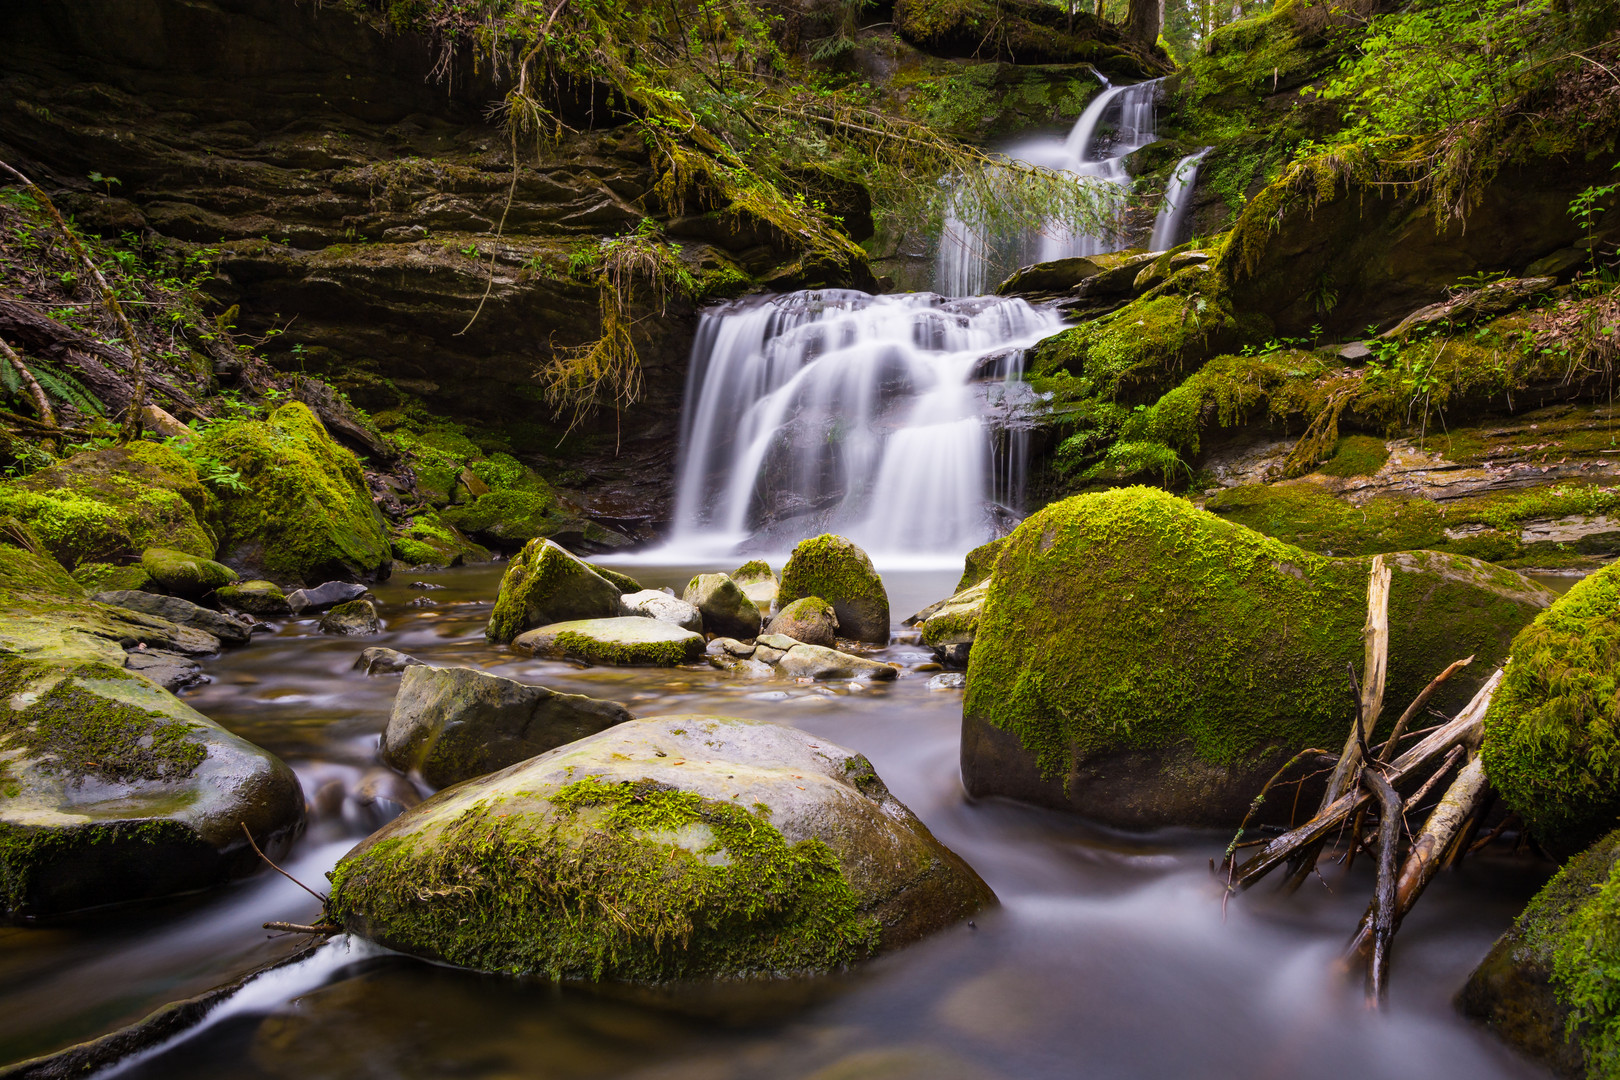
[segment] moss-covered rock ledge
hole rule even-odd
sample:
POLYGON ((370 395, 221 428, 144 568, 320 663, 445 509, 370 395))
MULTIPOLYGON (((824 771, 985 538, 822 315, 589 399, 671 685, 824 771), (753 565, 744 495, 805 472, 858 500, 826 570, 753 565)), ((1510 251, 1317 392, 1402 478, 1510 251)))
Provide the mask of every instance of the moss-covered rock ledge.
MULTIPOLYGON (((1158 489, 1137 487, 1070 498, 1028 518, 1011 536, 997 559, 969 661, 962 746, 963 779, 972 795, 1005 795, 1069 809, 1104 822, 1130 827, 1235 824, 1268 774, 1300 748, 1340 746, 1352 717, 1346 665, 1361 666, 1368 560, 1320 557, 1218 518, 1158 489)), ((1552 594, 1516 573, 1457 556, 1423 551, 1386 556, 1393 569, 1388 702, 1404 705, 1449 662, 1473 654, 1477 662, 1437 696, 1436 708, 1458 707, 1504 658, 1514 634, 1552 602, 1552 594)))
POLYGON ((343 858, 334 873, 329 915, 351 931, 406 953, 486 971, 564 978, 656 982, 687 978, 778 976, 834 970, 949 926, 994 901, 989 888, 890 794, 864 757, 783 725, 749 720, 675 716, 626 723, 441 793, 383 828, 343 858))

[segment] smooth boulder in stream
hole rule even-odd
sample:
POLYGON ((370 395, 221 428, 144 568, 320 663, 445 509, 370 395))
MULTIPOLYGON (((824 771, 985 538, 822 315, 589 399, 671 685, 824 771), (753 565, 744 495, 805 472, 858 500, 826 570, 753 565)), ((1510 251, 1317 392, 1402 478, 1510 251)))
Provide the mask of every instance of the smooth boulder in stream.
POLYGON ((782 573, 777 601, 779 610, 803 597, 819 597, 831 604, 836 614, 842 635, 855 641, 888 644, 890 632, 890 611, 888 597, 882 581, 865 552, 847 538, 830 533, 799 542, 794 549, 782 573))
POLYGON ((546 625, 519 635, 512 643, 515 649, 539 655, 573 659, 588 663, 624 666, 673 666, 698 660, 705 650, 704 636, 674 624, 637 616, 621 617, 569 621, 546 625))
MULTIPOLYGON (((1002 795, 1069 810, 1118 827, 1235 825, 1272 772, 1304 747, 1338 748, 1349 730, 1354 706, 1346 670, 1361 665, 1370 559, 1317 556, 1205 512, 1159 489, 1135 487, 1070 498, 1032 515, 1013 533, 995 563, 968 665, 961 750, 963 782, 973 796, 1002 795)), ((1382 733, 1426 684, 1451 662, 1473 655, 1474 663, 1444 684, 1429 704, 1453 714, 1506 657, 1513 635, 1552 602, 1553 594, 1517 573, 1458 556, 1419 550, 1383 556, 1391 569, 1389 663, 1382 733)))
POLYGON ((348 930, 402 952, 485 971, 563 978, 644 982, 829 972, 908 943, 965 919, 995 899, 984 882, 893 797, 865 757, 793 728, 765 721, 674 715, 626 723, 435 796, 386 825, 350 852, 334 871, 330 912, 348 930))
POLYGON ((745 594, 741 587, 726 574, 714 573, 694 576, 686 586, 682 599, 700 612, 704 631, 712 634, 743 639, 755 637, 760 631, 762 619, 757 604, 745 594))
POLYGON ((818 597, 805 597, 788 604, 772 618, 766 630, 769 635, 781 634, 807 644, 831 648, 835 646, 839 625, 836 613, 830 604, 818 597))
POLYGON ((241 830, 244 823, 267 856, 278 857, 303 827, 304 801, 297 778, 279 758, 235 736, 139 675, 99 662, 34 660, 7 654, 0 662, 0 913, 16 922, 57 917, 115 904, 155 899, 196 891, 263 868, 241 830))
POLYGON ((382 760, 402 772, 418 771, 430 786, 441 788, 506 767, 633 718, 624 705, 580 695, 557 693, 543 686, 525 684, 467 667, 438 668, 415 665, 406 668, 381 742, 382 760))
POLYGON ((597 573, 595 569, 550 540, 538 539, 529 541, 518 555, 513 557, 504 575, 484 637, 493 644, 509 643, 526 631, 552 623, 589 619, 605 619, 619 616, 621 588, 597 573))

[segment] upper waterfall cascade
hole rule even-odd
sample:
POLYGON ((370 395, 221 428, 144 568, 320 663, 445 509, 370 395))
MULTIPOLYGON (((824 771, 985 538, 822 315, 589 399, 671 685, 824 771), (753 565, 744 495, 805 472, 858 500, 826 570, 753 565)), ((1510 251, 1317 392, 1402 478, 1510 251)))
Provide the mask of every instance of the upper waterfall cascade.
POLYGON ((751 550, 784 550, 796 539, 825 530, 841 531, 881 558, 956 555, 996 534, 1000 506, 1018 501, 1024 455, 1018 434, 997 420, 1014 414, 1030 392, 1020 380, 1023 350, 1060 328, 1059 316, 1016 299, 949 300, 927 293, 875 296, 851 291, 821 290, 740 302, 705 312, 695 339, 683 414, 670 552, 713 555, 751 550))

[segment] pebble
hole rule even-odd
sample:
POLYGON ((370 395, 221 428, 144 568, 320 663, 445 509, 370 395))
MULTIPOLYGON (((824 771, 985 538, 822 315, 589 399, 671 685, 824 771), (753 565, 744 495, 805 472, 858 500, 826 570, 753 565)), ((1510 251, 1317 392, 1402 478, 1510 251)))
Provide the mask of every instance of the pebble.
POLYGON ((443 589, 447 587, 445 585, 421 581, 412 581, 407 587, 413 589, 432 590, 443 589))
POLYGON ((764 701, 783 701, 789 699, 790 695, 783 691, 768 691, 747 695, 752 699, 764 701))
POLYGON ((943 691, 964 689, 966 680, 965 674, 958 672, 947 672, 935 676, 929 680, 927 686, 930 691, 943 691))
POLYGON ((918 672, 923 672, 944 671, 943 665, 936 662, 926 662, 915 665, 914 670, 918 672))

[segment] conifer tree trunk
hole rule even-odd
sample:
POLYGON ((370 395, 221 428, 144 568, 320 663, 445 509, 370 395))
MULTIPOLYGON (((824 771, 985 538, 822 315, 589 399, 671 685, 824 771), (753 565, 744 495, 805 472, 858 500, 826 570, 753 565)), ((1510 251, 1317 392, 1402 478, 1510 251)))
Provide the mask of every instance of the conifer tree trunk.
POLYGON ((1127 38, 1149 49, 1153 48, 1157 41, 1160 29, 1160 0, 1130 0, 1125 28, 1127 38))

